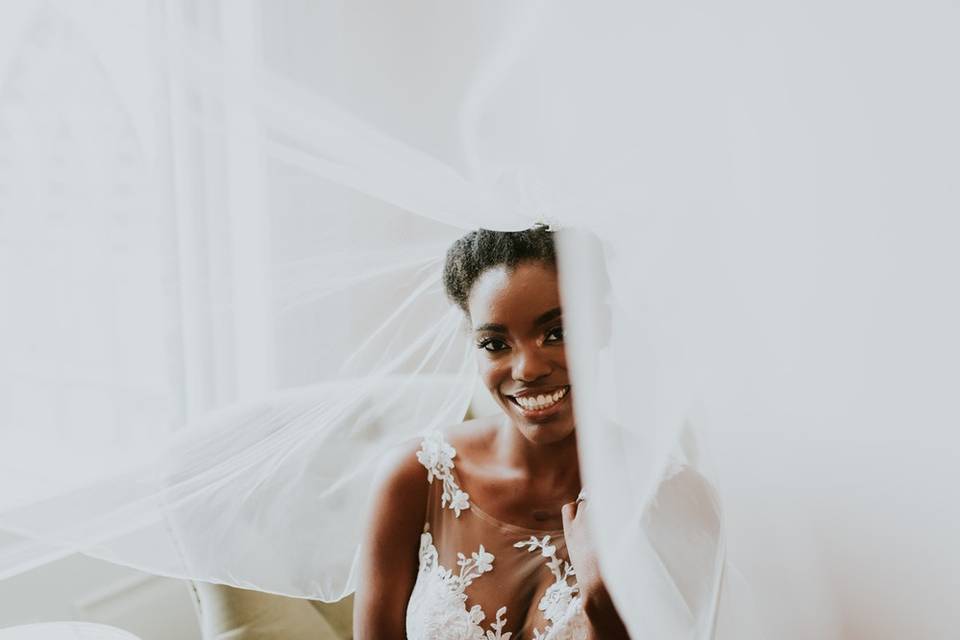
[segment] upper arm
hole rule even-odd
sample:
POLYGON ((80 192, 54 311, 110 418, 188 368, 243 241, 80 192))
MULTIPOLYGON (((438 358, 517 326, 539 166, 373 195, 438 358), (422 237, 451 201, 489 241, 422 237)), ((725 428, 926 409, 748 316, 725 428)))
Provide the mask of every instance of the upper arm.
POLYGON ((426 470, 415 457, 416 447, 406 444, 390 452, 381 465, 375 481, 361 546, 360 571, 354 607, 354 638, 358 640, 405 638, 405 618, 407 604, 415 583, 419 565, 418 551, 420 535, 424 524, 428 486, 426 470))

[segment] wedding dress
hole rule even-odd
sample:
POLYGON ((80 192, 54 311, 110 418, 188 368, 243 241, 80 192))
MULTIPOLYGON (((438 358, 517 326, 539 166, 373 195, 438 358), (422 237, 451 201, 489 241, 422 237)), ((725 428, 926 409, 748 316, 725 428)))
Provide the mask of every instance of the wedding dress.
POLYGON ((440 430, 424 437, 417 458, 426 469, 430 487, 426 518, 419 548, 419 571, 407 610, 407 637, 414 640, 585 640, 586 620, 573 569, 568 558, 562 529, 537 530, 500 521, 484 511, 462 489, 456 471, 456 450, 446 442, 440 430))

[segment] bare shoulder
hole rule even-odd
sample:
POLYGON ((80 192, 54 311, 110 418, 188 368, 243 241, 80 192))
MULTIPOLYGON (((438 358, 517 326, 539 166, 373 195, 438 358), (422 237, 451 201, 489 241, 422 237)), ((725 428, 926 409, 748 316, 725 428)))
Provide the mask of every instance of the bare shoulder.
POLYGON ((459 424, 448 427, 442 430, 445 440, 456 449, 459 460, 478 461, 492 451, 492 445, 501 428, 501 419, 497 416, 488 416, 469 420, 459 424))
POLYGON ((427 469, 421 464, 416 455, 421 445, 421 438, 416 438, 404 441, 393 447, 385 453, 378 465, 374 485, 375 499, 404 512, 423 512, 428 490, 427 469))
MULTIPOLYGON (((424 438, 418 437, 403 441, 386 452, 378 465, 377 478, 374 484, 379 498, 393 497, 401 501, 403 506, 421 508, 425 501, 429 488, 428 471, 417 455, 421 448, 424 438)), ((491 444, 499 431, 499 423, 494 416, 470 420, 440 429, 443 440, 456 449, 457 462, 476 461, 491 449, 491 444)))
MULTIPOLYGON (((417 454, 421 449, 423 439, 419 437, 404 441, 387 451, 379 463, 374 486, 374 498, 379 509, 389 512, 424 515, 429 488, 428 470, 418 458, 417 454)), ((499 431, 499 423, 495 416, 470 420, 441 429, 442 438, 455 449, 457 463, 481 463, 491 449, 491 444, 499 431)))

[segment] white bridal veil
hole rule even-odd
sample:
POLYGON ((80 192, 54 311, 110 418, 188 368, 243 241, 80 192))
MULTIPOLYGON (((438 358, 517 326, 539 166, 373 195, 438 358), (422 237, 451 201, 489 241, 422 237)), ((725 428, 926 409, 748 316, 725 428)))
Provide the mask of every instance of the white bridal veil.
POLYGON ((809 2, 786 7, 757 2, 292 2, 145 0, 84 3, 20 0, 0 8, 0 576, 9 576, 77 551, 151 572, 332 601, 353 590, 356 543, 377 458, 391 444, 453 422, 482 405, 462 320, 444 299, 438 276, 446 245, 470 228, 521 229, 543 220, 556 229, 582 461, 603 572, 631 634, 638 638, 951 638, 958 630, 960 499, 956 395, 960 357, 957 244, 960 154, 957 9, 948 3, 809 2))

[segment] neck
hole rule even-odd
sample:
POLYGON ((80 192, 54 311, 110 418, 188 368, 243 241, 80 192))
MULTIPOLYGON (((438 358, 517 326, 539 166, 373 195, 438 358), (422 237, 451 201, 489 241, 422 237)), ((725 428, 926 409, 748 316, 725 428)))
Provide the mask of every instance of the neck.
POLYGON ((577 441, 575 431, 560 441, 547 443, 535 443, 525 437, 521 431, 508 420, 503 421, 497 440, 497 446, 499 457, 505 464, 522 472, 538 484, 542 483, 555 487, 566 487, 579 491, 580 481, 577 441))

